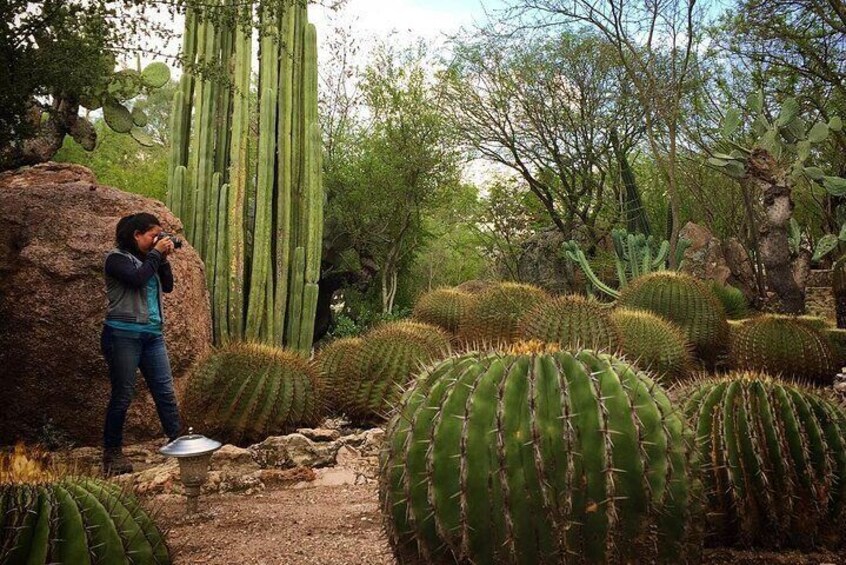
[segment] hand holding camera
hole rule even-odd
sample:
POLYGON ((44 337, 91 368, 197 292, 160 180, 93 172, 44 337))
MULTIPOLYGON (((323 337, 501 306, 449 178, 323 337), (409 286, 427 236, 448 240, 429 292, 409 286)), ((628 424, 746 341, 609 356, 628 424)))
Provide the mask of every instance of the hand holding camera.
POLYGON ((156 235, 154 248, 159 251, 162 255, 166 257, 174 250, 182 247, 182 240, 176 236, 163 231, 156 235))

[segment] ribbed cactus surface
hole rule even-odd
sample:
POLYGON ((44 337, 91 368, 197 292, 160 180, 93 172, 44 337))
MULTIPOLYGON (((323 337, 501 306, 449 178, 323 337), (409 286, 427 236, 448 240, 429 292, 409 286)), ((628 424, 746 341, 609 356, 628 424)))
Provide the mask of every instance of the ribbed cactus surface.
POLYGON ((690 431, 661 388, 646 376, 613 356, 586 351, 543 350, 549 345, 519 344, 507 352, 471 353, 441 361, 424 372, 405 396, 389 424, 380 466, 380 503, 392 547, 399 563, 609 563, 642 562, 682 563, 698 554, 698 483, 690 472, 690 431))
POLYGON ((262 439, 270 435, 279 434, 296 427, 316 424, 321 412, 320 385, 316 369, 295 352, 264 345, 236 343, 214 351, 201 363, 190 377, 186 399, 186 409, 188 423, 230 443, 240 443, 262 439))
POLYGON ((111 483, 92 478, 54 475, 46 471, 32 468, 35 462, 28 460, 20 448, 0 468, 0 563, 7 565, 49 563, 103 565, 134 563, 156 565, 170 564, 171 559, 162 534, 134 496, 111 483))
POLYGON ((730 285, 724 285, 712 280, 710 284, 710 289, 723 306, 728 318, 733 320, 745 318, 748 314, 749 310, 749 305, 745 296, 741 290, 730 285))
POLYGON ((581 347, 599 350, 616 351, 621 345, 622 336, 607 308, 595 300, 578 295, 571 295, 558 297, 540 302, 522 316, 518 323, 517 335, 523 340, 535 340, 547 343, 554 343, 564 347, 581 347))
POLYGON ((743 322, 732 332, 731 349, 729 359, 731 366, 737 369, 757 370, 770 374, 817 384, 830 384, 833 380, 835 372, 832 349, 824 334, 807 322, 786 316, 772 315, 763 315, 743 322))
POLYGON ((837 403, 814 391, 772 379, 757 373, 741 372, 718 379, 703 380, 682 392, 686 399, 685 411, 695 430, 708 506, 709 535, 718 543, 748 546, 810 548, 816 546, 838 547, 844 540, 842 526, 846 513, 846 413, 837 403))
POLYGON ((444 288, 434 290, 424 294, 419 298, 414 308, 413 317, 423 322, 438 326, 447 331, 453 333, 457 332, 460 322, 466 315, 474 300, 472 294, 453 289, 444 288))
POLYGON ((462 320, 459 327, 459 337, 467 344, 508 343, 518 338, 517 323, 522 316, 536 305, 549 297, 541 288, 530 285, 506 282, 496 284, 479 293, 467 314, 462 320))
POLYGON ((497 284, 492 281, 480 279, 472 279, 461 283, 454 288, 457 291, 472 294, 478 294, 497 284))
POLYGON ((674 323, 682 328, 699 357, 707 361, 712 361, 728 347, 729 330, 723 306, 705 285, 691 276, 676 272, 662 271, 641 276, 636 279, 623 290, 618 301, 619 305, 626 308, 648 310, 674 323))
POLYGON ((316 366, 320 374, 326 407, 331 411, 343 412, 348 409, 345 403, 349 396, 349 387, 356 382, 357 376, 355 363, 358 358, 359 352, 363 344, 363 339, 356 337, 335 339, 319 350, 315 359, 316 366))
POLYGON ((612 318, 622 335, 622 350, 628 361, 653 374, 663 382, 684 378, 692 367, 691 348, 682 330, 674 324, 648 311, 619 308, 613 311, 612 318))
POLYGON ((358 422, 369 422, 379 420, 397 403, 406 385, 424 365, 447 356, 450 348, 448 335, 438 327, 412 322, 396 322, 379 326, 365 336, 360 348, 356 350, 355 369, 355 380, 339 391, 338 396, 344 396, 341 402, 349 417, 358 422))

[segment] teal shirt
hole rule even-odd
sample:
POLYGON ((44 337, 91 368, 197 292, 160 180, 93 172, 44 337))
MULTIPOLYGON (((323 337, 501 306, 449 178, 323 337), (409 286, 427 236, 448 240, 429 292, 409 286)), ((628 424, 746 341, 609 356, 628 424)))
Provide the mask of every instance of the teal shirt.
POLYGON ((146 324, 142 324, 112 320, 108 320, 104 323, 112 328, 126 331, 152 333, 161 336, 163 327, 162 318, 159 306, 159 294, 160 290, 157 277, 152 275, 146 284, 147 303, 150 321, 146 324))

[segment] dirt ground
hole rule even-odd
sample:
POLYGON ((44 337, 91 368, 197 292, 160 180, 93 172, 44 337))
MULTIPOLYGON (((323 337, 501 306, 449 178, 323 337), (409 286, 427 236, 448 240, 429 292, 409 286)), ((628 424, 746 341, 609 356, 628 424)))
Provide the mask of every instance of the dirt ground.
MULTIPOLYGON (((169 528, 168 539, 178 565, 210 564, 231 565, 385 565, 395 563, 381 529, 376 484, 356 486, 279 488, 248 496, 235 494, 209 495, 201 498, 201 514, 189 519, 184 515, 184 500, 175 494, 159 497, 153 503, 160 511, 159 523, 169 528)), ((846 565, 846 555, 751 552, 751 551, 707 550, 704 563, 712 565, 846 565)))

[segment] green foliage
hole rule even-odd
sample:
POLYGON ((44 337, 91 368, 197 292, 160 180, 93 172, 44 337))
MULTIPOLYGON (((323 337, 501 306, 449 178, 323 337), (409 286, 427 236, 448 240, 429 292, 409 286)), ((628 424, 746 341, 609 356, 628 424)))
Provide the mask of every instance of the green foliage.
POLYGON ((467 314, 472 305, 474 298, 471 294, 452 289, 443 288, 434 290, 425 294, 419 298, 413 312, 413 317, 423 322, 437 326, 453 334, 457 332, 461 321, 467 314))
POLYGON ((387 412, 395 406, 407 384, 422 365, 446 357, 450 350, 449 336, 442 330, 427 324, 400 321, 387 323, 377 327, 364 336, 362 345, 355 350, 353 380, 338 388, 336 396, 340 405, 354 422, 373 422, 384 418, 387 412))
POLYGON ((321 377, 326 407, 331 412, 342 412, 348 409, 344 404, 345 399, 349 398, 348 387, 357 380, 356 362, 364 341, 358 337, 344 337, 330 342, 318 350, 315 361, 319 373, 321 377))
POLYGON ((699 357, 709 362, 713 361, 727 346, 729 330, 724 309, 718 300, 703 283, 686 274, 665 271, 644 275, 635 280, 622 291, 617 304, 626 308, 648 310, 678 325, 684 332, 699 357))
POLYGON ((321 386, 315 368, 294 352, 259 344, 232 343, 209 354, 190 375, 185 401, 186 421, 199 429, 208 430, 209 435, 231 443, 244 443, 260 440, 270 435, 278 435, 299 426, 315 425, 322 414, 321 386))
POLYGON ((745 321, 732 332, 730 362, 733 368, 758 371, 815 384, 829 384, 833 381, 835 370, 831 347, 825 336, 810 323, 788 316, 764 315, 745 321))
POLYGON ((683 331, 676 325, 650 312, 639 310, 630 310, 623 308, 617 308, 611 313, 611 317, 622 335, 622 344, 621 349, 628 361, 653 374, 662 382, 671 382, 683 379, 688 375, 692 366, 692 349, 683 331))
POLYGON ((390 542, 399 563, 527 563, 556 562, 607 563, 645 562, 678 563, 696 560, 699 548, 697 521, 701 519, 698 502, 699 484, 690 468, 690 432, 662 389, 646 376, 616 358, 590 351, 549 353, 518 346, 512 352, 472 353, 447 359, 425 370, 404 398, 386 430, 386 446, 380 463, 380 502, 390 542))
POLYGON ((458 334, 461 340, 468 344, 475 345, 510 342, 518 337, 518 322, 522 316, 536 305, 548 298, 546 293, 540 288, 530 285, 506 282, 493 285, 479 294, 466 315, 460 322, 458 334))
POLYGON ((838 547, 843 540, 842 525, 846 512, 846 412, 834 401, 812 390, 774 380, 759 373, 740 372, 723 378, 702 380, 683 391, 680 397, 686 398, 685 411, 694 428, 707 498, 709 533, 714 543, 773 548, 796 547, 806 549, 822 546, 838 547))
POLYGON ((622 337, 607 308, 592 298, 586 298, 580 295, 570 295, 557 297, 539 302, 519 319, 517 333, 518 338, 524 340, 535 340, 546 343, 555 343, 566 349, 585 347, 589 349, 615 351, 620 345, 622 337))
POLYGON ((736 320, 747 317, 749 309, 747 300, 742 291, 728 284, 724 285, 713 281, 710 284, 710 288, 713 293, 722 304, 726 313, 728 319, 736 320))

